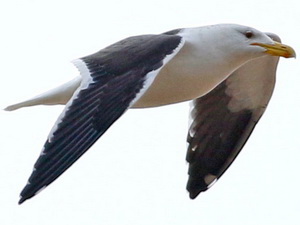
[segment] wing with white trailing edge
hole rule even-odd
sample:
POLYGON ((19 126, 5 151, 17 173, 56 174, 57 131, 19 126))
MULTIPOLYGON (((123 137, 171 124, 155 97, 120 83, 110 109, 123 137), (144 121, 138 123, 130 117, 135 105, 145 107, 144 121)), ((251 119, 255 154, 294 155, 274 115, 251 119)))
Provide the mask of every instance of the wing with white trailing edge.
POLYGON ((145 35, 125 39, 102 50, 92 55, 80 59, 74 62, 80 71, 83 78, 80 86, 67 104, 65 109, 54 126, 35 165, 32 173, 27 184, 21 194, 20 204, 33 196, 40 190, 50 184, 74 163, 80 156, 84 154, 103 133, 145 92, 161 69, 165 64, 175 56, 184 43, 181 37, 174 35, 145 35))

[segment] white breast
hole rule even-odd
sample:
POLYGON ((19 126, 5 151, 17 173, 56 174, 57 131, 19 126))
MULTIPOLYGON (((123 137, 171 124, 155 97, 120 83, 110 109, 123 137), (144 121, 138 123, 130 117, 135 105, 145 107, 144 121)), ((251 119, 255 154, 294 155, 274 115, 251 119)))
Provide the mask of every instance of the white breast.
POLYGON ((234 64, 224 61, 224 58, 219 56, 218 54, 212 55, 205 44, 199 45, 199 39, 197 40, 190 38, 196 36, 184 36, 185 40, 185 44, 179 52, 170 62, 166 64, 157 76, 150 88, 145 93, 133 106, 133 108, 155 107, 175 103, 191 100, 204 95, 210 91, 226 78, 241 64, 240 60, 232 60, 234 64))

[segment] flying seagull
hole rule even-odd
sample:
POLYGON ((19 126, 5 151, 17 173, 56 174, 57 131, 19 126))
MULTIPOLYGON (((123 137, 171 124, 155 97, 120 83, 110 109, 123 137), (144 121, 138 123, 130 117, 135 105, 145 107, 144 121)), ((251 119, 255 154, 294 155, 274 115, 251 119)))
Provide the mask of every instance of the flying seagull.
POLYGON ((221 24, 202 27, 179 29, 156 35, 145 35, 130 37, 109 46, 91 55, 75 60, 74 64, 80 71, 80 76, 69 82, 24 102, 9 106, 5 110, 10 111, 23 107, 43 104, 48 105, 67 104, 50 132, 27 184, 21 193, 19 204, 32 197, 55 180, 95 143, 118 118, 130 108, 141 108, 154 107, 192 100, 191 121, 187 139, 188 145, 187 160, 189 164, 189 178, 187 186, 191 199, 196 198, 200 192, 207 190, 227 169, 241 150, 259 119, 265 110, 273 91, 277 64, 280 56, 288 58, 295 57, 295 52, 291 47, 281 44, 278 36, 264 33, 250 27, 233 24, 221 24))

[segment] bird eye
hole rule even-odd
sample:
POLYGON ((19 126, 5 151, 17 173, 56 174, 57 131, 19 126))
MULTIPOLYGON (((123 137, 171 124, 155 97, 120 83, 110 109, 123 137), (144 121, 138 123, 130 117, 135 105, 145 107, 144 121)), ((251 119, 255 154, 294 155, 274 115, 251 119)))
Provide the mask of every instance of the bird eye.
POLYGON ((246 31, 245 34, 245 36, 249 39, 253 37, 253 32, 251 31, 246 31))

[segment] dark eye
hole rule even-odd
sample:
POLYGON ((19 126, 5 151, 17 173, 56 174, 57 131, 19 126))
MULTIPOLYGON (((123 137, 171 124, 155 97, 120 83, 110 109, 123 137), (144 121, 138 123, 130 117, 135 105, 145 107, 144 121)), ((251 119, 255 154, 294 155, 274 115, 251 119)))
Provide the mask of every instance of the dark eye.
POLYGON ((251 31, 246 31, 245 34, 245 36, 249 39, 253 37, 253 32, 251 31))

